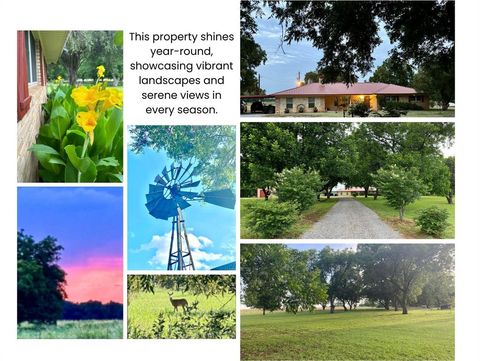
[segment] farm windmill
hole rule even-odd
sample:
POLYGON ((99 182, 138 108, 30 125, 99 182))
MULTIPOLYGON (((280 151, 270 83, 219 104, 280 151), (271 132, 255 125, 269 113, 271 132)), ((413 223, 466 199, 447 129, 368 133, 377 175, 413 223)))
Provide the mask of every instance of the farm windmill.
POLYGON ((194 262, 192 257, 185 224, 182 211, 192 205, 188 202, 197 201, 202 201, 225 208, 234 209, 235 205, 235 197, 233 193, 230 189, 221 189, 210 191, 188 191, 185 189, 197 187, 200 183, 200 180, 194 181, 193 178, 196 173, 196 167, 190 160, 188 165, 184 166, 181 161, 177 166, 174 161, 169 168, 164 167, 160 175, 157 175, 154 180, 155 184, 149 184, 149 192, 146 196, 147 203, 145 204, 149 212, 149 214, 158 219, 167 220, 172 217, 171 237, 167 270, 186 270, 190 269, 195 270, 194 262))

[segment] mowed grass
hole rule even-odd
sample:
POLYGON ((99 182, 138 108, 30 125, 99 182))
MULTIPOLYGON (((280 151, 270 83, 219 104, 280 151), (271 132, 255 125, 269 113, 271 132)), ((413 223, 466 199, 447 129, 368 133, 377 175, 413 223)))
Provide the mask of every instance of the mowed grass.
MULTIPOLYGON (((151 330, 153 324, 158 317, 160 311, 169 312, 173 312, 174 309, 169 299, 168 290, 161 288, 156 288, 154 293, 146 292, 140 292, 129 296, 128 315, 128 322, 133 322, 135 326, 147 331, 151 330)), ((226 294, 223 296, 213 296, 207 297, 203 295, 194 295, 190 293, 177 291, 173 293, 172 298, 176 299, 185 298, 191 307, 194 301, 198 301, 197 310, 207 312, 213 310, 221 310, 232 311, 236 309, 236 302, 234 294, 226 294)), ((179 307, 178 311, 183 313, 183 309, 179 307)))
POLYGON ((356 199, 375 212, 384 220, 401 233, 407 238, 419 238, 423 239, 432 237, 422 232, 419 227, 416 226, 414 220, 418 215, 420 210, 433 206, 448 210, 448 221, 449 225, 441 238, 451 239, 455 239, 455 204, 449 205, 445 197, 433 196, 423 196, 420 199, 406 207, 406 212, 403 223, 399 221, 399 212, 388 205, 386 201, 383 197, 378 197, 376 201, 372 196, 367 198, 361 197, 357 197, 356 199))
POLYGON ((303 312, 295 315, 284 312, 267 313, 264 317, 258 312, 245 311, 241 313, 241 360, 454 360, 454 310, 409 310, 409 315, 402 315, 401 312, 374 310, 338 311, 332 315, 327 311, 303 312))
POLYGON ((57 325, 37 325, 25 322, 21 324, 17 327, 17 338, 22 339, 119 339, 123 338, 123 320, 85 320, 71 321, 63 320, 61 321, 57 321, 57 325))
MULTIPOLYGON (((301 213, 300 219, 284 234, 278 238, 292 239, 297 238, 306 231, 316 222, 330 210, 336 202, 338 200, 333 198, 328 199, 323 197, 310 207, 301 213)), ((248 206, 253 203, 258 202, 264 202, 264 198, 241 198, 240 203, 240 231, 242 239, 254 239, 259 237, 251 232, 246 225, 246 221, 249 211, 248 206)), ((277 200, 273 197, 271 197, 268 202, 276 202, 277 200)))

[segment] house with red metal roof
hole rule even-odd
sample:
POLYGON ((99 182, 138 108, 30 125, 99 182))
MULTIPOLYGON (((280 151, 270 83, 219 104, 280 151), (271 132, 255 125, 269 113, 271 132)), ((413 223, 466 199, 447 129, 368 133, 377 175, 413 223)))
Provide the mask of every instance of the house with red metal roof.
POLYGON ((366 104, 373 110, 379 110, 381 100, 388 102, 397 102, 414 103, 426 110, 429 108, 428 95, 418 92, 412 88, 390 84, 382 83, 356 83, 348 85, 344 83, 310 83, 286 90, 271 94, 275 98, 276 114, 305 112, 306 113, 332 111, 337 111, 345 109, 350 104, 362 102, 366 104))

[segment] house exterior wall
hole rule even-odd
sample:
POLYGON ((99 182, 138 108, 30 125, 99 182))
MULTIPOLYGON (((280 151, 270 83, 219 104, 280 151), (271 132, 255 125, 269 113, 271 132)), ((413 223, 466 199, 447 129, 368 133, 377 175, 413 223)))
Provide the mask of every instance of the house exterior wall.
POLYGON ((36 143, 36 137, 44 120, 42 110, 42 104, 47 101, 46 73, 41 49, 38 39, 35 43, 36 55, 37 81, 32 83, 28 84, 28 93, 31 98, 28 110, 17 123, 17 182, 36 182, 38 178, 38 163, 32 152, 28 151, 31 146, 36 143))
MULTIPOLYGON (((284 114, 287 106, 287 98, 292 98, 293 102, 293 107, 288 111, 291 113, 298 113, 298 109, 300 105, 304 105, 304 113, 313 113, 315 108, 308 108, 308 101, 309 97, 289 97, 281 96, 275 98, 275 110, 277 114, 284 114)), ((323 96, 319 97, 314 97, 314 107, 316 107, 319 113, 325 111, 325 99, 323 96)))

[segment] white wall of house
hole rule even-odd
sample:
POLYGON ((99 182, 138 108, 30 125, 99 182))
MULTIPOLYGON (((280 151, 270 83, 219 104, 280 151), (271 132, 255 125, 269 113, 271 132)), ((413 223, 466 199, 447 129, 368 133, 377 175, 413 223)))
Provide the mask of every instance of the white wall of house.
MULTIPOLYGON (((289 109, 290 113, 298 113, 298 109, 299 105, 304 105, 304 113, 313 113, 315 106, 319 112, 325 111, 325 97, 321 96, 322 97, 313 97, 314 103, 314 107, 310 108, 309 107, 309 97, 291 97, 292 101, 292 108, 289 109)), ((285 113, 285 109, 287 108, 287 97, 282 96, 280 97, 276 97, 275 104, 276 108, 276 113, 282 114, 285 113)))

